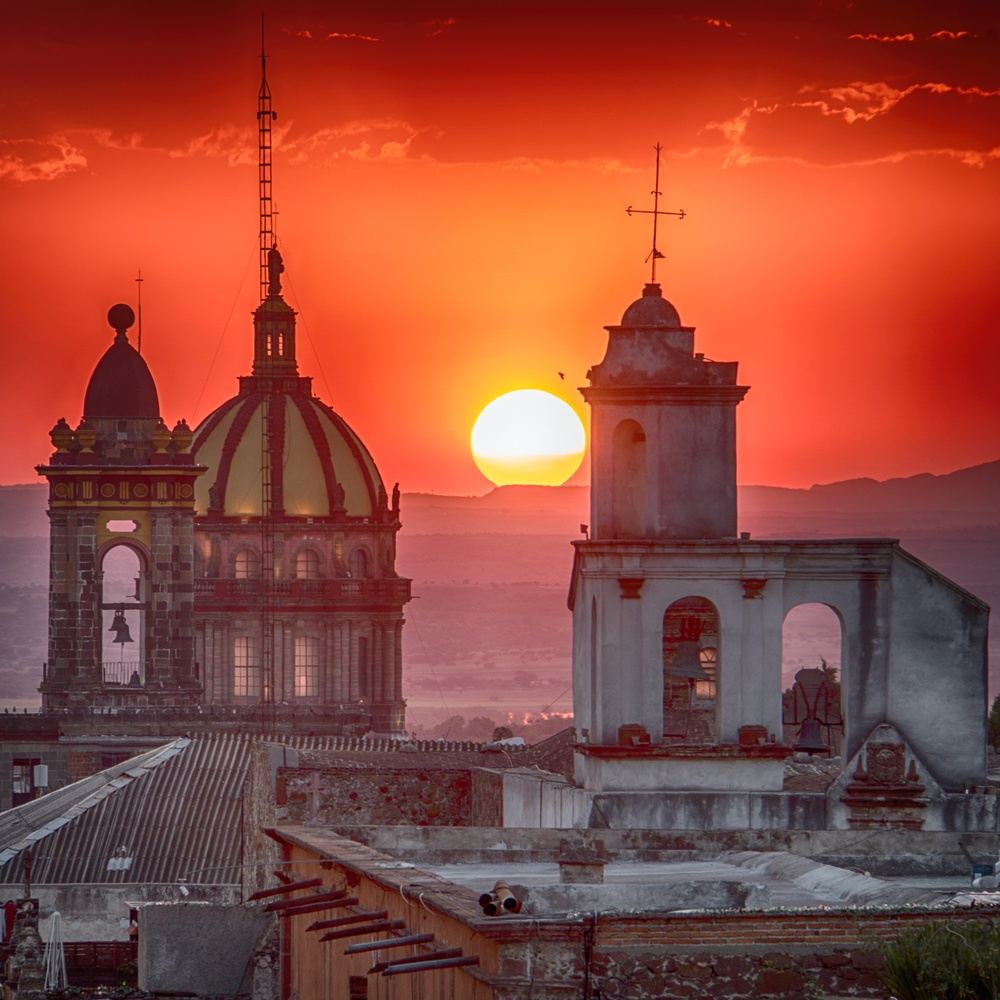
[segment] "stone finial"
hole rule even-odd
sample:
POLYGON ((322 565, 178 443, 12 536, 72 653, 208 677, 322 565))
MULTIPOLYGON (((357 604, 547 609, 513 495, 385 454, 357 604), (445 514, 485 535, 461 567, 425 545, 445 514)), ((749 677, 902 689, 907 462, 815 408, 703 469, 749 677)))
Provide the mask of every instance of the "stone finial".
POLYGON ((189 450, 193 440, 193 433, 184 419, 180 419, 175 425, 172 431, 172 438, 175 449, 179 452, 186 452, 189 450))
POLYGON ((53 445, 59 453, 66 453, 74 438, 73 432, 65 418, 61 417, 52 428, 50 431, 50 438, 53 445))
POLYGON ((88 420, 84 419, 79 424, 76 431, 76 438, 81 447, 81 451, 87 453, 92 452, 97 440, 97 433, 88 420))
POLYGON ((171 434, 162 419, 158 423, 152 434, 151 438, 154 448, 157 453, 162 453, 166 451, 167 447, 171 440, 171 434))

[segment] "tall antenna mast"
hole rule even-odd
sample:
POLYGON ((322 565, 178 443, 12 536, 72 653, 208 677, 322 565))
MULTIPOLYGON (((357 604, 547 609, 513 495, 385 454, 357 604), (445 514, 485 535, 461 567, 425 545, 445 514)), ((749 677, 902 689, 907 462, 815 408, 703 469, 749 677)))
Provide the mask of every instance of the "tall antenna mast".
POLYGON ((266 77, 266 55, 264 45, 264 18, 262 13, 261 22, 261 81, 258 98, 259 174, 259 202, 260 218, 259 241, 260 263, 260 302, 266 300, 268 283, 267 253, 275 244, 272 207, 272 121, 278 117, 271 109, 271 95, 266 77))
POLYGON ((135 280, 137 284, 137 352, 141 357, 142 341, 142 317, 141 294, 141 285, 144 280, 141 274, 141 267, 137 272, 137 277, 135 280))

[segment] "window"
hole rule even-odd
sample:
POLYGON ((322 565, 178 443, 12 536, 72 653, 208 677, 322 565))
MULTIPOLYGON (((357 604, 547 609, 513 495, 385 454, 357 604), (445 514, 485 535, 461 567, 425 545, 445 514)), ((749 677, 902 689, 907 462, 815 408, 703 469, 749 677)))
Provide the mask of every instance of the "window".
POLYGON ((261 693, 261 681, 260 658, 257 640, 253 637, 242 636, 234 638, 234 678, 233 693, 235 697, 259 698, 261 693))
POLYGON ((318 553, 311 549, 304 549, 297 554, 295 562, 295 577, 298 579, 316 579, 320 577, 320 559, 318 553))
POLYGON ((34 766, 41 763, 41 758, 15 758, 12 762, 12 805, 17 806, 32 800, 34 796, 35 789, 33 771, 34 766))
POLYGON ((251 549, 243 549, 236 552, 234 563, 234 575, 236 579, 251 579, 259 577, 260 573, 260 559, 258 553, 251 549))
POLYGON ((349 573, 351 577, 356 579, 369 577, 369 560, 367 552, 362 548, 356 548, 351 552, 349 560, 349 573))
POLYGON ((316 637, 306 636, 295 637, 294 646, 294 692, 296 697, 317 697, 319 693, 320 639, 316 637))

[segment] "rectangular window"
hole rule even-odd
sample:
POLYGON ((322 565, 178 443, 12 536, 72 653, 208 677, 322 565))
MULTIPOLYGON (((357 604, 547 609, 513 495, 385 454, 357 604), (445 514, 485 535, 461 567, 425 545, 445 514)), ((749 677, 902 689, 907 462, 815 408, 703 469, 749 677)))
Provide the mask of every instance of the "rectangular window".
POLYGON ((261 677, 260 656, 258 643, 255 637, 242 636, 234 639, 233 657, 234 671, 233 693, 235 697, 246 697, 259 698, 261 693, 261 677))
POLYGON ((319 697, 320 639, 316 637, 302 636, 294 638, 294 689, 296 697, 319 697))
POLYGON ((41 758, 15 758, 12 762, 12 806, 17 806, 32 800, 35 790, 33 772, 34 766, 41 763, 41 758))

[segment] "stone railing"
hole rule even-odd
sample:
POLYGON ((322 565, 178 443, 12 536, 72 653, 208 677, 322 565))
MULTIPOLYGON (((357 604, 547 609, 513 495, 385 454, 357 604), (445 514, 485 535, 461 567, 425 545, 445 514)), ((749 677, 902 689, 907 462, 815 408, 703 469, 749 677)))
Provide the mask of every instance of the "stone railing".
MULTIPOLYGON (((362 579, 335 578, 331 579, 306 579, 276 580, 274 584, 275 595, 279 602, 288 601, 299 603, 323 603, 331 601, 350 603, 385 603, 400 604, 410 600, 410 581, 404 578, 362 579)), ((199 600, 223 600, 260 599, 263 595, 263 581, 258 579, 199 578, 194 581, 194 592, 199 600)))

